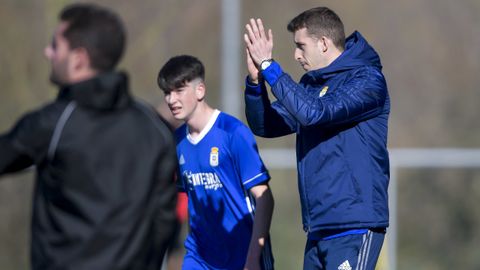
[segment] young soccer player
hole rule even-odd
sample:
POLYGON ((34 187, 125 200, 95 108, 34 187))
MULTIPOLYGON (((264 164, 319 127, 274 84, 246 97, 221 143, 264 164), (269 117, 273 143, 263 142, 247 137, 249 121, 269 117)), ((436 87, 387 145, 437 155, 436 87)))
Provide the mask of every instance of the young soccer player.
POLYGON ((273 210, 273 198, 268 185, 269 175, 258 153, 257 145, 251 132, 242 122, 231 116, 209 106, 205 100, 206 90, 204 65, 194 56, 183 55, 171 58, 161 69, 158 76, 158 84, 165 94, 165 99, 174 117, 186 123, 176 130, 177 146, 177 154, 179 162, 179 189, 188 194, 188 202, 190 231, 185 242, 186 253, 182 269, 273 269, 273 261, 268 234, 273 210))

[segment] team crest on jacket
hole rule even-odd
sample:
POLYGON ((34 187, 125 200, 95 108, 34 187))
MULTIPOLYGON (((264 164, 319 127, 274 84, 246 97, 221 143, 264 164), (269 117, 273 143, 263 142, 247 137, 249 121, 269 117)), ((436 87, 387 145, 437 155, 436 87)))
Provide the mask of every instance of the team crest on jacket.
POLYGON ((329 87, 328 86, 324 86, 320 92, 319 95, 319 97, 323 97, 327 92, 329 87))
POLYGON ((210 165, 213 167, 218 166, 219 162, 219 149, 217 147, 213 147, 211 148, 210 157, 210 165))

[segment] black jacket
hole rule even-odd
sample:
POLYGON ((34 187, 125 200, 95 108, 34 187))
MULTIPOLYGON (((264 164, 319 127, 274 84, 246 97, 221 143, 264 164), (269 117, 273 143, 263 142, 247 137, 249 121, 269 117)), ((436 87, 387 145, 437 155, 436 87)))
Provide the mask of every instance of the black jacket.
POLYGON ((173 178, 176 167, 175 144, 170 131, 153 109, 134 100, 128 93, 128 79, 123 73, 108 73, 61 89, 57 100, 36 111, 25 115, 11 131, 0 136, 0 175, 20 170, 36 164, 37 178, 34 193, 31 244, 32 269, 110 269, 160 269, 167 240, 174 226, 176 194, 173 178))

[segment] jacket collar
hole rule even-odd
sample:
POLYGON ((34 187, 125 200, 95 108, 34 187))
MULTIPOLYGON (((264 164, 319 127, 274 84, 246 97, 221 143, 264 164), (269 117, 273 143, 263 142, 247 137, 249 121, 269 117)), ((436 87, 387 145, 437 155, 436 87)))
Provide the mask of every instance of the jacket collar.
POLYGON ((103 73, 91 79, 74 84, 61 87, 58 97, 58 99, 63 99, 76 101, 79 105, 102 110, 108 110, 126 107, 132 100, 128 90, 128 78, 126 74, 122 72, 115 72, 111 72, 103 73))

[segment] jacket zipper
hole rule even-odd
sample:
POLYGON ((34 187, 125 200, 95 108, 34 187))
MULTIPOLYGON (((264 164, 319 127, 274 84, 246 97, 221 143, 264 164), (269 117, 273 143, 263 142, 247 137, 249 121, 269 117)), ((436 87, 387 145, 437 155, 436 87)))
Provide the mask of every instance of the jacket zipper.
POLYGON ((301 176, 300 183, 301 181, 301 189, 302 191, 301 198, 303 202, 304 207, 305 217, 304 231, 307 233, 311 232, 310 231, 310 213, 309 204, 307 199, 306 188, 306 180, 304 176, 305 172, 304 168, 305 166, 303 161, 301 164, 301 171, 303 172, 301 176))

